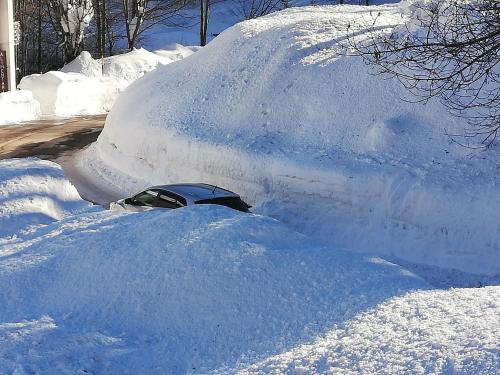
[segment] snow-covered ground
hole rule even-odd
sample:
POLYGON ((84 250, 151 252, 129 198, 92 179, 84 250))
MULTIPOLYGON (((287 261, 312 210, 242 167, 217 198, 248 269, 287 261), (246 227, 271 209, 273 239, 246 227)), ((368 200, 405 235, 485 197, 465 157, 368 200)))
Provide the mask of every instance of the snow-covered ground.
MULTIPOLYGON (((103 73, 119 87, 131 84, 112 109, 100 140, 71 165, 84 175, 124 196, 153 183, 203 181, 231 188, 255 205, 255 214, 246 214, 223 207, 203 205, 169 211, 155 210, 137 213, 111 212, 83 201, 57 164, 36 159, 0 160, 0 374, 60 373, 209 374, 298 374, 498 374, 500 370, 500 219, 498 168, 498 149, 476 154, 449 141, 443 129, 454 133, 465 125, 462 120, 450 117, 438 101, 415 105, 399 100, 404 92, 398 83, 373 76, 359 59, 338 54, 346 24, 359 26, 358 38, 364 38, 362 23, 373 25, 372 14, 378 14, 376 28, 405 23, 408 9, 400 5, 375 8, 353 7, 325 7, 293 9, 234 26, 190 58, 154 70, 138 79, 158 58, 141 49, 101 64, 84 54, 64 70, 38 79, 55 82, 55 102, 68 99, 67 106, 76 106, 77 81, 103 83, 103 73), (449 286, 481 286, 486 283, 491 287, 453 288, 449 286)), ((178 45, 154 53, 166 61, 188 56, 191 50, 178 45)))
MULTIPOLYGON (((32 159, 3 161, 2 172, 10 181, 2 187, 12 197, 31 197, 35 194, 49 196, 72 215, 49 212, 61 220, 35 227, 36 217, 14 236, 1 237, 0 247, 0 373, 218 373, 352 373, 383 374, 388 372, 413 374, 417 373, 496 374, 500 365, 500 287, 438 290, 403 268, 373 256, 324 246, 271 218, 238 212, 224 207, 203 205, 168 211, 160 210, 137 213, 112 212, 90 207, 78 198, 72 187, 53 163, 32 159)), ((0 222, 2 228, 20 220, 2 216, 0 222)), ((38 208, 24 204, 24 211, 37 212, 38 208)))
POLYGON ((335 6, 295 8, 238 24, 227 30, 191 58, 156 70, 132 85, 116 103, 96 144, 82 156, 81 165, 91 175, 114 186, 125 195, 151 184, 187 181, 202 181, 227 187, 242 194, 260 212, 279 219, 299 231, 333 246, 387 255, 408 261, 481 274, 498 275, 500 271, 500 194, 498 174, 499 148, 477 153, 452 142, 445 133, 458 134, 467 126, 465 120, 451 116, 439 101, 433 99, 426 104, 403 102, 406 91, 397 81, 374 75, 361 59, 340 53, 348 24, 362 41, 372 24, 377 29, 390 29, 407 21, 410 13, 405 3, 377 7, 335 6))
MULTIPOLYGON (((40 104, 42 116, 60 116, 64 117, 105 113, 109 111, 118 97, 132 82, 160 66, 166 65, 184 58, 196 51, 199 47, 187 47, 177 44, 173 44, 162 49, 151 52, 144 49, 136 49, 130 52, 97 60, 93 59, 89 53, 85 51, 76 59, 58 71, 53 71, 43 74, 36 74, 24 77, 19 84, 20 89, 31 91, 34 97, 40 104)), ((9 122, 17 121, 15 118, 9 122)))
POLYGON ((478 374, 490 375, 498 374, 500 370, 500 354, 499 347, 500 337, 499 320, 500 301, 500 287, 490 287, 481 289, 458 289, 443 291, 420 291, 393 298, 348 320, 338 328, 330 330, 313 341, 302 344, 280 354, 255 363, 247 364, 238 369, 239 374, 315 374, 319 373, 340 374, 478 374))

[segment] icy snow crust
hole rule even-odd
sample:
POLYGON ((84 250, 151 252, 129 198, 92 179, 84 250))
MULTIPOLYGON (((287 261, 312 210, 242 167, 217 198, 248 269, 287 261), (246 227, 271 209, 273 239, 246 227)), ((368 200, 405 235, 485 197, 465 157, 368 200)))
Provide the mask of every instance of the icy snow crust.
POLYGON ((40 109, 40 105, 33 97, 32 93, 28 91, 10 91, 8 92, 0 93, 0 125, 10 124, 25 121, 37 120, 40 116, 41 112, 40 109))
POLYGON ((158 69, 132 84, 115 105, 97 142, 82 159, 82 164, 100 179, 116 186, 126 195, 148 185, 187 181, 200 181, 224 186, 239 193, 260 212, 276 217, 296 229, 335 246, 390 255, 412 261, 492 275, 500 273, 500 194, 497 165, 499 150, 493 149, 486 153, 474 152, 451 142, 445 133, 461 133, 466 121, 450 116, 439 101, 431 101, 424 105, 403 101, 406 92, 398 82, 375 75, 359 58, 339 55, 339 43, 345 40, 345 30, 349 24, 361 41, 366 35, 368 25, 382 31, 407 22, 407 4, 375 7, 329 6, 291 9, 235 25, 189 59, 158 69))
POLYGON ((342 328, 332 330, 312 342, 297 346, 291 350, 239 369, 238 374, 315 374, 320 373, 354 375, 359 374, 482 374, 487 375, 498 374, 500 367, 500 355, 498 349, 500 334, 498 327, 500 306, 499 301, 500 287, 489 287, 482 289, 459 289, 448 291, 436 291, 414 292, 402 297, 393 298, 366 312, 362 313, 345 323, 342 328))

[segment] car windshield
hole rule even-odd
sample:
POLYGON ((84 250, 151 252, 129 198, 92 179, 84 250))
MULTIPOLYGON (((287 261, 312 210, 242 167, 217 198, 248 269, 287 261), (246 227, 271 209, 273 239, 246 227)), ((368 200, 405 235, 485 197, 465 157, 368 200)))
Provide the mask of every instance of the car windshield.
POLYGON ((147 190, 141 193, 140 193, 133 198, 133 203, 134 205, 145 206, 153 206, 154 203, 158 194, 159 193, 149 190, 147 190))
POLYGON ((249 206, 242 200, 238 197, 220 197, 216 198, 213 198, 196 201, 195 204, 214 204, 221 205, 237 210, 244 212, 249 212, 249 206))

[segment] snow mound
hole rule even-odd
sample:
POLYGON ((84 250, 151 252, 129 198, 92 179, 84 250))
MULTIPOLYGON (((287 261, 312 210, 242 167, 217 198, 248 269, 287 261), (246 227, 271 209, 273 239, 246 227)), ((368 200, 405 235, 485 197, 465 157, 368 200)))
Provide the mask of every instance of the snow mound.
POLYGON ((96 213, 86 217, 70 218, 51 226, 29 244, 4 258, 0 247, 0 337, 8 343, 0 345, 0 371, 10 373, 18 365, 44 369, 49 373, 62 366, 69 372, 123 373, 125 369, 133 373, 201 373, 225 365, 233 366, 241 357, 264 358, 292 348, 305 340, 311 340, 337 325, 391 297, 416 289, 427 289, 428 285, 402 268, 376 258, 315 246, 307 237, 291 231, 275 220, 216 206, 196 206, 170 211, 160 210, 122 215, 106 212, 96 213), (2 331, 11 332, 26 325, 26 336, 42 344, 36 348, 29 344, 2 337, 2 331), (34 338, 30 329, 39 331, 34 338), (32 348, 28 351, 23 350, 24 344, 32 348))
POLYGON ((136 49, 127 53, 106 58, 102 61, 93 59, 89 52, 84 51, 74 60, 65 66, 59 71, 51 71, 41 75, 37 74, 27 76, 22 79, 18 86, 24 90, 30 90, 41 105, 41 113, 46 116, 72 116, 107 113, 118 97, 131 83, 159 66, 166 65, 190 55, 196 51, 196 47, 184 47, 180 45, 174 45, 168 50, 163 50, 153 53, 143 49, 136 49))
POLYGON ((59 70, 66 73, 79 73, 84 75, 88 77, 102 77, 102 64, 98 60, 94 60, 89 52, 83 50, 80 55, 74 60, 69 63, 59 70))
POLYGON ((130 83, 136 80, 159 66, 171 63, 173 60, 159 55, 141 48, 140 48, 124 54, 108 57, 104 59, 103 73, 105 76, 130 83))
POLYGON ((470 156, 470 150, 453 143, 445 133, 458 134, 465 128, 465 120, 452 117, 438 100, 415 104, 402 100, 408 93, 399 82, 374 75, 361 59, 340 53, 348 25, 361 41, 373 29, 388 30, 407 21, 406 4, 374 7, 330 6, 295 8, 238 24, 227 30, 190 58, 155 70, 133 85, 116 103, 97 142, 84 156, 84 163, 91 173, 130 193, 140 185, 187 181, 202 181, 227 187, 241 194, 261 212, 278 218, 296 229, 334 246, 391 255, 413 261, 482 274, 500 274, 500 182, 497 169, 499 149, 470 156))
POLYGON ((15 123, 19 122, 37 120, 40 116, 40 105, 33 97, 32 93, 28 91, 10 91, 8 92, 0 93, 0 125, 15 123))
POLYGON ((71 116, 106 113, 109 110, 121 90, 120 86, 112 80, 88 77, 79 73, 67 73, 56 71, 52 71, 41 75, 37 74, 24 77, 21 81, 19 85, 22 89, 31 91, 36 99, 40 102, 42 115, 71 116))
POLYGON ((88 203, 82 200, 74 186, 66 179, 60 166, 54 163, 37 159, 28 158, 26 159, 9 159, 0 161, 0 243, 2 243, 2 237, 16 236, 34 226, 51 223, 89 207, 88 203))
POLYGON ((173 61, 177 61, 187 57, 200 50, 203 47, 197 46, 184 46, 180 44, 176 43, 171 44, 166 46, 160 49, 154 51, 154 53, 164 58, 169 59, 173 62, 173 61))

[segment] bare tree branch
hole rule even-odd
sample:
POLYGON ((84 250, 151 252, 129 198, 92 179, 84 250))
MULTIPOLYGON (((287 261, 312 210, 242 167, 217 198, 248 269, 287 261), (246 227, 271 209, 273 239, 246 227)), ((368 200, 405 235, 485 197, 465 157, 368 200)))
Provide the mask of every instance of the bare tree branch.
POLYGON ((432 0, 414 2, 410 20, 401 26, 395 27, 392 31, 382 30, 374 31, 368 40, 358 41, 352 31, 350 37, 351 45, 357 54, 363 57, 367 63, 376 65, 380 73, 395 77, 413 94, 417 101, 426 101, 433 97, 438 97, 455 115, 468 118, 470 126, 461 137, 478 142, 487 148, 497 144, 500 127, 500 2, 496 0, 432 0))

